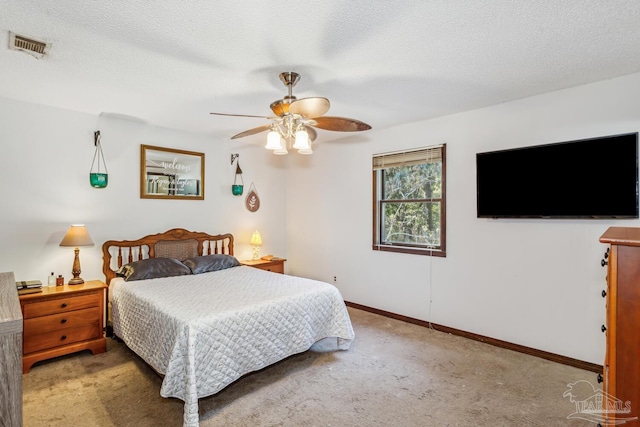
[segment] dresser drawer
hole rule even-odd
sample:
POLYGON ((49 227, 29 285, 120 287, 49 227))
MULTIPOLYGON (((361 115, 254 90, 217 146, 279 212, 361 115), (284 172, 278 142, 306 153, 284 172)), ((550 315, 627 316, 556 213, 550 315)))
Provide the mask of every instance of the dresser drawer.
POLYGON ((53 298, 47 300, 30 302, 23 305, 23 313, 24 319, 27 319, 54 314, 95 307, 99 307, 101 304, 102 292, 96 293, 77 295, 70 295, 53 298))
POLYGON ((94 323, 100 318, 101 314, 100 306, 88 309, 78 310, 33 318, 25 319, 23 325, 24 337, 29 338, 36 335, 45 333, 50 331, 76 327, 94 323))
POLYGON ((100 338, 102 335, 102 330, 99 320, 94 323, 73 328, 60 329, 45 333, 30 336, 29 339, 24 339, 24 354, 25 354, 87 340, 94 338, 100 338))

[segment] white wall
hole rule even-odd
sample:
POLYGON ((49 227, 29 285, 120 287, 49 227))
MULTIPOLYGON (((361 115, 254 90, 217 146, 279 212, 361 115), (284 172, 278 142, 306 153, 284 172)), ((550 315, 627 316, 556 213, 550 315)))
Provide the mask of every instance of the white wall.
POLYGON ((0 98, 0 128, 2 203, 0 210, 0 271, 13 271, 17 280, 41 280, 46 283, 47 275, 52 271, 70 279, 73 260, 73 248, 60 248, 59 244, 71 223, 85 223, 95 243, 93 247, 81 248, 80 256, 83 279, 103 279, 101 244, 108 239, 132 239, 178 227, 214 234, 232 232, 236 239, 236 254, 240 259, 251 258, 251 249, 248 243, 253 231, 259 228, 263 237, 265 252, 285 254, 285 193, 282 189, 286 172, 285 166, 259 146, 212 139, 205 136, 169 130, 107 115, 96 116, 0 98), (203 152, 205 156, 205 201, 139 199, 140 153, 141 144, 203 152), (94 190, 89 183, 89 175, 94 153, 93 134, 96 129, 101 131, 103 149, 109 175, 108 187, 94 190), (230 194, 236 167, 230 163, 230 153, 239 153, 246 193, 240 197, 230 194), (254 214, 245 209, 244 199, 252 181, 262 202, 260 209, 254 214))
POLYGON ((290 166, 287 190, 287 244, 290 273, 332 282, 334 275, 345 300, 598 364, 603 364, 605 340, 599 326, 605 321, 605 305, 600 293, 605 287, 606 270, 599 265, 606 246, 599 243, 599 236, 610 226, 640 226, 639 220, 492 220, 476 218, 475 177, 475 152, 558 142, 640 130, 640 73, 472 111, 386 130, 377 130, 342 141, 317 145, 312 161, 298 158, 290 166), (434 145, 447 143, 447 258, 442 258, 372 251, 372 220, 371 156, 376 153, 434 145))
POLYGON ((101 278, 101 244, 107 239, 131 239, 177 227, 212 233, 232 232, 236 237, 236 253, 240 259, 252 255, 248 242, 254 229, 262 231, 264 251, 288 258, 286 269, 291 273, 336 283, 346 300, 590 362, 603 363, 605 338, 599 329, 604 320, 604 301, 599 294, 605 286, 605 270, 598 265, 605 247, 597 239, 610 226, 640 226, 639 220, 610 221, 498 220, 477 219, 475 209, 475 152, 639 131, 640 127, 640 73, 625 77, 396 128, 371 131, 342 140, 317 144, 313 156, 274 156, 258 145, 216 140, 200 135, 178 132, 111 117, 89 115, 0 98, 0 146, 3 152, 0 173, 4 196, 0 214, 0 271, 14 271, 18 280, 45 279, 50 271, 70 276, 74 250, 57 246, 71 223, 84 222, 97 245, 81 249, 82 278, 101 278), (440 258, 371 251, 371 155, 377 153, 443 143, 447 143, 447 258, 440 258), (205 201, 148 200, 139 198, 139 144, 157 145, 206 153, 205 201), (239 152, 246 190, 253 180, 261 200, 261 210, 252 214, 244 208, 244 197, 230 195, 235 169, 230 163, 230 154, 239 152), (93 132, 100 129, 109 174, 109 186, 104 189, 90 188, 88 176, 94 151, 93 132))

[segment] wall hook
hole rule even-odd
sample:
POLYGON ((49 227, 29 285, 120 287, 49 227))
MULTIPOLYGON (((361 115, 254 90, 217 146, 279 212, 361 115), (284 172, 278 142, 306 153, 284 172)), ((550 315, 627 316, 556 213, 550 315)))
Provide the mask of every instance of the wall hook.
POLYGON ((237 153, 233 154, 231 154, 231 165, 233 165, 234 161, 239 158, 239 154, 237 153))

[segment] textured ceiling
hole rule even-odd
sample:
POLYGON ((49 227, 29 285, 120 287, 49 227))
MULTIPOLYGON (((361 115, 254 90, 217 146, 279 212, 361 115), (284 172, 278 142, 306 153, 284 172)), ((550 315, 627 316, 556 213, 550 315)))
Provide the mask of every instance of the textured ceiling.
MULTIPOLYGON (((293 92, 297 97, 324 96, 331 100, 329 115, 357 118, 379 129, 454 113, 640 71, 640 2, 636 0, 439 0, 373 1, 314 0, 290 1, 238 0, 106 1, 48 0, 0 0, 0 96, 96 114, 105 113, 134 117, 154 125, 202 133, 226 139, 243 130, 268 123, 265 119, 217 117, 209 112, 270 115, 269 104, 287 94, 277 75, 283 71, 296 71, 303 76, 293 92), (53 43, 49 56, 40 60, 7 48, 9 31, 53 43)), ((348 134, 319 130, 319 141, 339 138, 348 134)), ((263 134, 245 138, 247 142, 264 141, 263 134)))

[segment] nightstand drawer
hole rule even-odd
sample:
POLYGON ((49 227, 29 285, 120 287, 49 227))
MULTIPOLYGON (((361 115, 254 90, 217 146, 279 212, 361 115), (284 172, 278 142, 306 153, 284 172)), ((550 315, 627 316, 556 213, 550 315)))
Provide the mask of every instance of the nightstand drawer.
POLYGON ((24 354, 32 353, 37 351, 87 340, 94 338, 98 338, 102 336, 102 331, 99 320, 95 322, 96 323, 74 328, 68 328, 55 330, 50 332, 31 336, 24 340, 24 354))
POLYGON ((278 264, 274 264, 266 266, 258 266, 256 267, 267 271, 284 274, 284 267, 283 263, 276 263, 278 264))
POLYGON ((100 307, 103 294, 95 292, 94 293, 83 295, 74 295, 72 294, 53 298, 43 301, 30 302, 24 304, 23 313, 24 318, 27 319, 54 314, 95 307, 100 307))
POLYGON ((80 326, 94 323, 102 316, 100 307, 96 307, 68 312, 28 319, 25 319, 23 325, 24 337, 27 338, 55 330, 70 328, 74 328, 80 326))

